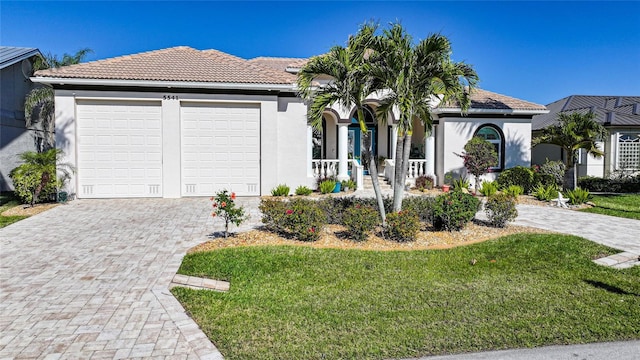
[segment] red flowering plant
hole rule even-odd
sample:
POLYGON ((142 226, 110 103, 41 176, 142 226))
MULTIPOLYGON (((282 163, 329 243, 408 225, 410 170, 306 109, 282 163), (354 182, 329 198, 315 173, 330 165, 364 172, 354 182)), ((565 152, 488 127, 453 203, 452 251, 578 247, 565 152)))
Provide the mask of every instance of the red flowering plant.
POLYGON ((229 224, 232 223, 238 227, 247 217, 245 216, 244 207, 235 205, 236 196, 234 192, 229 193, 226 189, 219 192, 209 200, 213 201, 213 208, 212 217, 216 218, 217 217, 223 219, 225 226, 224 235, 226 239, 228 236, 229 224))

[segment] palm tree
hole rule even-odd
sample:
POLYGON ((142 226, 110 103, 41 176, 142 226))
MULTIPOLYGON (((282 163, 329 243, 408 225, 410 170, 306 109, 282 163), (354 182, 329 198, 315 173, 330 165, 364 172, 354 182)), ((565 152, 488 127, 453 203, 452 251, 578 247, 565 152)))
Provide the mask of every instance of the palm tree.
POLYGON ((368 74, 367 59, 376 40, 375 34, 377 26, 373 24, 364 24, 355 36, 350 36, 346 47, 334 46, 328 53, 313 58, 298 72, 298 85, 300 96, 311 103, 308 112, 308 121, 316 130, 321 128, 323 112, 331 105, 338 104, 344 108, 355 107, 357 120, 362 133, 363 145, 363 158, 367 160, 382 223, 385 224, 386 218, 383 201, 378 179, 376 163, 370 149, 372 140, 365 123, 364 105, 366 97, 380 88, 378 82, 368 74), (329 76, 332 80, 326 85, 317 87, 316 80, 323 76, 329 76))
POLYGON ((470 103, 469 93, 477 84, 478 76, 471 66, 461 62, 453 62, 450 57, 451 47, 449 40, 440 34, 434 34, 414 45, 412 37, 408 35, 401 25, 396 23, 389 29, 385 30, 376 45, 377 56, 372 58, 371 72, 373 76, 381 81, 383 88, 390 90, 381 100, 377 112, 379 117, 385 118, 393 107, 397 107, 400 113, 395 159, 394 192, 393 210, 398 212, 401 208, 405 181, 408 169, 414 118, 418 119, 423 123, 427 133, 432 132, 432 122, 431 111, 437 98, 443 103, 455 100, 461 107, 462 111, 466 111, 470 103))
MULTIPOLYGON (((26 127, 33 127, 38 121, 42 121, 42 127, 45 134, 45 147, 50 148, 54 146, 54 140, 53 136, 55 124, 54 117, 54 92, 52 88, 48 87, 38 87, 30 91, 26 96, 24 106, 26 127), (36 109, 38 110, 38 115, 36 119, 33 118, 33 114, 36 109)), ((80 63, 93 50, 86 48, 78 51, 73 55, 65 53, 61 59, 58 59, 56 55, 48 54, 44 58, 36 58, 33 68, 34 71, 71 65, 80 63)))
POLYGON ((49 194, 56 191, 56 188, 70 178, 71 172, 75 171, 72 165, 60 161, 63 157, 63 152, 59 149, 51 149, 41 153, 29 151, 20 154, 19 156, 23 163, 11 171, 10 176, 14 182, 16 193, 33 207, 38 200, 41 194, 49 194), (56 173, 57 170, 61 173, 60 180, 56 179, 56 173))
POLYGON ((604 152, 598 148, 597 141, 602 139, 607 135, 607 130, 599 123, 595 119, 595 115, 592 111, 585 114, 577 112, 571 113, 560 113, 557 117, 558 123, 543 129, 540 135, 534 138, 532 142, 534 146, 542 143, 553 144, 561 147, 567 155, 565 161, 566 168, 565 179, 565 183, 571 183, 574 189, 577 187, 577 157, 579 149, 586 150, 588 154, 598 158, 604 155, 604 152), (573 170, 573 177, 572 181, 567 181, 571 176, 571 170, 573 170))

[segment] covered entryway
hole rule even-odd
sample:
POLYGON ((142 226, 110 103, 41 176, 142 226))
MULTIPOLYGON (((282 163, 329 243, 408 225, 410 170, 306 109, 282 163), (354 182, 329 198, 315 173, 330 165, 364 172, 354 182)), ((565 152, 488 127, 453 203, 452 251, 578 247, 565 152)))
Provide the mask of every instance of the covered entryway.
POLYGON ((181 107, 181 196, 211 196, 221 190, 226 189, 242 196, 260 196, 260 108, 258 104, 231 103, 184 102, 181 107))
POLYGON ((160 101, 117 101, 77 100, 77 156, 78 196, 82 198, 162 197, 162 130, 160 101))

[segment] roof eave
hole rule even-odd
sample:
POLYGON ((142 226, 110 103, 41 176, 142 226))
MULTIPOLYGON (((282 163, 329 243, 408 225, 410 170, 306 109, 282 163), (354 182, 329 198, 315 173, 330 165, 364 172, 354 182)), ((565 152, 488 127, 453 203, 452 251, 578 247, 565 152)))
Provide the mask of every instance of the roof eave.
POLYGON ((13 58, 9 59, 4 62, 0 64, 0 68, 4 69, 4 68, 8 67, 25 59, 31 58, 33 56, 37 56, 35 55, 42 57, 42 55, 39 49, 35 48, 30 51, 22 54, 13 58))
MULTIPOLYGON (((469 114, 487 114, 510 115, 537 115, 549 113, 549 110, 545 110, 525 109, 476 109, 470 108, 464 113, 469 114)), ((463 112, 461 108, 437 108, 432 110, 432 113, 436 114, 455 113, 461 113, 463 112)))
POLYGON ((169 88, 189 88, 216 89, 257 90, 280 91, 294 91, 294 84, 269 84, 247 83, 198 82, 186 81, 164 81, 142 80, 101 79, 73 78, 47 77, 31 77, 31 82, 53 85, 74 85, 97 86, 146 87, 169 88))

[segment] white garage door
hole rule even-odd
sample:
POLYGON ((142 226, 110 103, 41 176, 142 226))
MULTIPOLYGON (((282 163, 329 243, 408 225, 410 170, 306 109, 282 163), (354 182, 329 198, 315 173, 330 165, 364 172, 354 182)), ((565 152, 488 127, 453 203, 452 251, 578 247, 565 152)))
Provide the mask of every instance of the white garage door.
POLYGON ((162 197, 162 162, 161 113, 160 102, 126 101, 83 101, 79 100, 77 104, 77 138, 79 197, 86 198, 149 197, 162 197))
POLYGON ((221 190, 226 189, 239 195, 259 195, 260 171, 260 136, 260 109, 258 105, 238 104, 183 103, 181 109, 181 152, 182 196, 211 196, 221 190))

